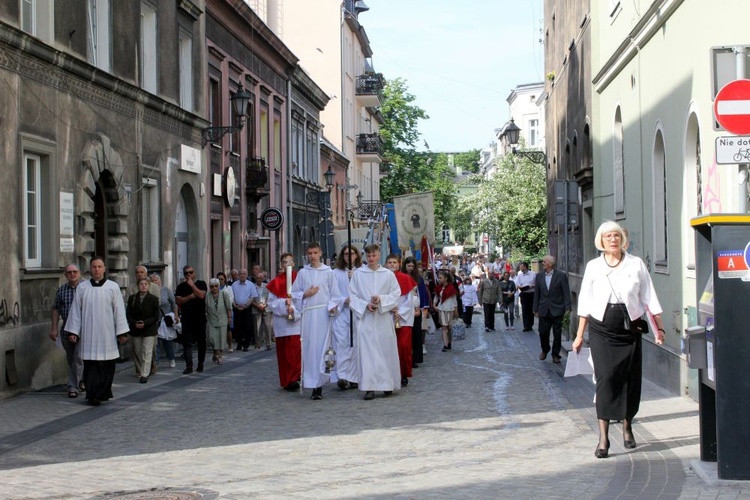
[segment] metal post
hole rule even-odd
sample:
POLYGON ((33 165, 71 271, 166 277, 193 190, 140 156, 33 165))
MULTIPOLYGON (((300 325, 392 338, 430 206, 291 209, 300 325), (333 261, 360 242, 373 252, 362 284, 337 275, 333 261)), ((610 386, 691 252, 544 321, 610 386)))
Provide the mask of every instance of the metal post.
POLYGON ((568 195, 569 187, 569 180, 566 179, 564 182, 564 188, 565 192, 564 197, 564 208, 565 212, 564 225, 564 238, 565 260, 565 272, 569 275, 570 272, 569 267, 569 233, 568 229, 569 225, 569 199, 568 195))
MULTIPOLYGON (((738 164, 738 213, 747 213, 747 185, 748 183, 747 174, 748 164, 738 164)), ((736 73, 737 80, 746 78, 746 66, 745 62, 746 52, 746 47, 742 46, 734 46, 736 73)))

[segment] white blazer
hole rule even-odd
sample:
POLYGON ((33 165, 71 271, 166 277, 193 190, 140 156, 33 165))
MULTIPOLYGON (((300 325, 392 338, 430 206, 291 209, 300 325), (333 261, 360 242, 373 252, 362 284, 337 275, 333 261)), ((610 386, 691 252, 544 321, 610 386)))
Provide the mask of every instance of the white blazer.
POLYGON ((636 319, 644 315, 646 305, 652 314, 657 315, 662 313, 662 308, 658 299, 649 272, 641 259, 623 252, 623 260, 619 265, 613 268, 608 265, 602 255, 588 262, 586 266, 579 295, 577 314, 581 317, 592 317, 598 320, 602 321, 608 303, 624 303, 631 319, 636 319))

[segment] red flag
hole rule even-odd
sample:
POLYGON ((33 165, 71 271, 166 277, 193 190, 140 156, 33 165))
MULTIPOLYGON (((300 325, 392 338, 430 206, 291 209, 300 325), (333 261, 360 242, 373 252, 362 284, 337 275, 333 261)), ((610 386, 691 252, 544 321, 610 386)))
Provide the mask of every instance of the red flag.
POLYGON ((420 246, 421 260, 424 268, 427 269, 430 261, 429 256, 429 248, 428 243, 425 236, 423 236, 420 246))

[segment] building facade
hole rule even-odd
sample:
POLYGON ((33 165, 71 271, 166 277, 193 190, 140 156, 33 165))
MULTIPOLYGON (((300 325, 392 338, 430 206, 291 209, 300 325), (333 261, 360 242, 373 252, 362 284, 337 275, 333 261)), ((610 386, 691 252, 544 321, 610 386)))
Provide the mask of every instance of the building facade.
POLYGON ((696 324, 696 289, 694 236, 690 218, 703 214, 747 212, 746 167, 716 164, 714 146, 717 137, 731 134, 718 129, 713 117, 713 99, 722 85, 737 78, 748 78, 747 51, 750 42, 741 12, 746 11, 746 4, 740 0, 726 1, 718 9, 696 0, 644 0, 632 2, 592 2, 592 46, 594 198, 600 202, 593 205, 594 226, 603 219, 614 219, 628 228, 631 240, 630 251, 644 260, 650 272, 664 311, 663 318, 667 332, 666 344, 658 347, 649 340, 644 343, 644 375, 675 392, 697 396, 697 371, 688 369, 680 349, 683 330, 696 324))
POLYGON ((266 209, 275 208, 284 213, 287 200, 289 111, 291 82, 296 69, 297 58, 265 24, 261 18, 242 0, 208 0, 207 5, 206 34, 208 78, 207 89, 207 112, 212 126, 237 125, 230 98, 242 89, 250 94, 244 127, 207 143, 210 193, 206 202, 210 217, 209 235, 212 273, 260 264, 263 269, 273 274, 276 269, 278 256, 288 246, 284 230, 270 231, 259 221, 266 209), (233 177, 237 187, 227 194, 227 186, 233 177))
POLYGON ((590 0, 566 1, 546 0, 545 5, 545 29, 544 36, 546 81, 545 86, 545 147, 547 158, 547 188, 548 196, 547 211, 549 251, 557 260, 557 267, 568 274, 571 288, 574 319, 585 263, 594 256, 592 242, 596 228, 593 220, 592 105, 591 72, 591 23, 590 0), (568 217, 558 217, 561 207, 568 212, 568 217), (568 206, 564 208, 566 197, 568 206))
POLYGON ((0 5, 0 74, 4 89, 0 94, 0 131, 5 139, 0 148, 0 169, 5 180, 0 204, 6 221, 1 230, 6 259, 3 275, 2 320, 0 331, 1 364, 6 377, 0 381, 0 395, 61 383, 67 372, 64 355, 48 338, 50 309, 65 265, 75 263, 85 272, 93 255, 103 255, 110 277, 124 289, 131 283, 134 267, 140 263, 163 274, 165 285, 175 287, 181 262, 190 262, 200 274, 205 271, 206 211, 202 202, 204 177, 201 137, 205 112, 205 6, 202 0, 167 3, 84 0, 72 2, 34 1, 5 2, 0 5))

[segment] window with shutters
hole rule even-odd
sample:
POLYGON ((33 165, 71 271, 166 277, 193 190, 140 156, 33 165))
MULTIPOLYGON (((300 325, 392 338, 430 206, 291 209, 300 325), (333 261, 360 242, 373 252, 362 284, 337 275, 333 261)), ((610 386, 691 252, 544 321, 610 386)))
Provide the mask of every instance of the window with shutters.
POLYGON ((144 178, 142 185, 142 244, 143 262, 160 262, 160 229, 159 222, 160 218, 159 211, 159 191, 157 179, 149 178, 144 178))

